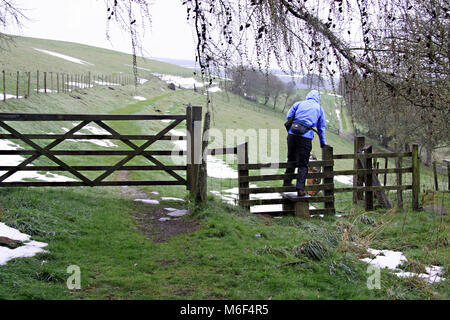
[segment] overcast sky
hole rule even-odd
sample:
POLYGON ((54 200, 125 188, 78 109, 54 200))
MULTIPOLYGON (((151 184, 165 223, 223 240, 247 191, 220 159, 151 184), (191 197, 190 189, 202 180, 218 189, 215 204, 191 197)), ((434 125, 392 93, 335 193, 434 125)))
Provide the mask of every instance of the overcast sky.
MULTIPOLYGON (((21 8, 26 9, 25 14, 30 19, 20 31, 16 28, 6 30, 12 34, 32 37, 75 42, 131 53, 131 46, 128 36, 116 28, 111 28, 111 43, 106 38, 106 8, 103 0, 17 0, 16 2, 21 8)), ((186 20, 186 10, 179 0, 156 0, 151 2, 152 29, 145 30, 145 37, 143 43, 144 55, 153 57, 195 60, 195 49, 194 40, 191 29, 186 20)))

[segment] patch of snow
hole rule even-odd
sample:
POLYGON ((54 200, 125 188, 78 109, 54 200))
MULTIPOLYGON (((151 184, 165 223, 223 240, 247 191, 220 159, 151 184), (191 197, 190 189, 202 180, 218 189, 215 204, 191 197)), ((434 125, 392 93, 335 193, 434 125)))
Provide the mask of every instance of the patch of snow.
POLYGON ((144 97, 140 96, 134 96, 133 98, 136 100, 141 101, 143 101, 148 100, 144 97))
MULTIPOLYGON (((66 82, 65 84, 71 87, 85 88, 87 87, 91 88, 94 86, 92 85, 88 85, 87 83, 71 82, 66 82)), ((47 90, 48 92, 48 89, 47 90)))
POLYGON ((189 213, 189 211, 187 210, 175 210, 177 211, 170 212, 166 215, 173 217, 180 217, 185 215, 189 213))
POLYGON ((14 240, 23 241, 25 245, 12 249, 6 247, 0 246, 0 265, 4 265, 10 260, 17 258, 24 257, 31 257, 38 253, 48 252, 41 248, 48 246, 47 245, 49 244, 45 243, 36 241, 30 241, 30 236, 26 234, 22 233, 18 230, 5 225, 4 223, 0 223, 0 236, 8 238, 14 240))
POLYGON ((163 218, 159 218, 158 220, 163 222, 164 221, 168 221, 172 219, 167 217, 161 217, 163 218))
MULTIPOLYGON (((171 142, 177 146, 177 150, 182 151, 186 151, 187 149, 187 141, 183 140, 172 140, 171 142)), ((169 131, 170 134, 176 136, 186 136, 186 133, 182 131, 174 129, 173 129, 169 131)), ((164 122, 166 121, 169 122, 172 120, 160 120, 164 122)))
POLYGON ((425 267, 426 271, 426 273, 422 273, 418 274, 417 273, 401 271, 394 273, 399 277, 403 278, 408 277, 412 277, 416 276, 423 279, 427 282, 431 284, 436 282, 440 282, 445 280, 445 278, 439 276, 442 274, 442 267, 437 266, 433 266, 431 267, 425 267))
POLYGON ((122 84, 114 83, 113 83, 101 81, 94 80, 94 84, 95 83, 99 85, 110 86, 119 86, 122 84))
POLYGON ((368 252, 375 256, 373 259, 369 258, 359 259, 362 261, 367 263, 378 267, 382 269, 387 268, 392 271, 393 271, 396 276, 403 278, 408 277, 412 277, 416 276, 423 279, 431 284, 435 282, 440 282, 446 279, 441 277, 438 275, 442 274, 442 267, 437 266, 425 267, 427 273, 423 273, 419 274, 411 272, 406 272, 398 268, 400 266, 405 262, 407 262, 407 258, 403 254, 402 252, 389 250, 384 250, 370 249, 369 247, 368 252))
POLYGON ((155 195, 159 195, 159 192, 155 191, 150 192, 155 195))
MULTIPOLYGON (((150 71, 150 72, 153 70, 141 67, 137 67, 137 69, 145 70, 146 71, 150 71)), ((133 65, 125 64, 125 66, 133 67, 133 65)))
POLYGON ((142 85, 143 84, 144 84, 149 81, 148 79, 140 78, 138 78, 138 83, 142 85))
POLYGON ((171 75, 165 74, 153 73, 153 75, 157 77, 163 81, 167 83, 174 83, 176 87, 179 87, 187 89, 193 89, 195 85, 196 88, 203 87, 203 83, 197 81, 192 77, 186 78, 178 76, 171 75))
MULTIPOLYGON (((56 90, 52 90, 47 88, 45 92, 45 89, 39 89, 40 94, 41 93, 55 93, 58 91, 56 90)), ((37 92, 38 90, 36 89, 33 90, 37 92)))
POLYGON ((172 197, 161 197, 160 199, 164 201, 180 201, 185 202, 185 200, 183 199, 172 197))
POLYGON ((164 208, 164 210, 166 210, 170 212, 176 211, 179 209, 171 208, 164 208))
POLYGON ((213 93, 217 92, 221 92, 223 90, 216 86, 214 87, 208 88, 207 91, 213 93))
POLYGON ((254 213, 255 212, 267 212, 278 211, 282 211, 282 205, 280 204, 275 204, 271 205, 261 205, 251 206, 250 208, 250 212, 254 213))
POLYGON ((159 204, 159 201, 158 200, 148 199, 136 199, 133 201, 138 202, 142 202, 148 204, 159 204))
POLYGON ((334 96, 339 98, 343 98, 342 95, 340 95, 332 93, 328 93, 329 96, 334 96))
MULTIPOLYGON (((76 180, 63 176, 47 172, 44 175, 36 171, 20 171, 15 173, 11 176, 6 179, 5 182, 18 182, 23 181, 26 179, 35 179, 43 181, 52 182, 59 182, 76 181, 76 180)), ((0 155, 0 162, 2 166, 17 166, 26 159, 19 155, 0 155)), ((16 144, 8 140, 0 139, 0 150, 13 150, 24 149, 17 144, 16 144)), ((0 171, 0 176, 7 172, 4 171, 0 171)), ((28 166, 33 166, 29 164, 28 166)))
POLYGON ((352 176, 338 175, 334 177, 334 180, 343 184, 349 185, 353 185, 353 178, 352 176))
MULTIPOLYGON (((17 97, 16 95, 6 94, 6 99, 16 99, 17 97)), ((2 93, 0 93, 0 100, 3 100, 4 98, 4 94, 2 93)), ((23 96, 19 96, 19 99, 23 98, 23 96)))
MULTIPOLYGON (((226 164, 223 160, 213 156, 207 155, 206 163, 207 165, 207 173, 209 177, 217 178, 222 179, 237 179, 238 175, 238 172, 226 164)), ((183 140, 171 140, 177 146, 179 151, 187 151, 187 141, 183 140)), ((176 136, 186 136, 186 133, 179 130, 173 129, 169 131, 169 133, 176 136)))
POLYGON ((207 155, 207 161, 206 159, 207 169, 207 173, 209 177, 217 178, 222 179, 237 179, 238 177, 238 172, 225 163, 223 160, 210 155, 207 155))
MULTIPOLYGON (((77 142, 88 142, 99 146, 106 147, 117 147, 119 146, 109 140, 91 139, 66 139, 66 141, 77 142)), ((75 135, 79 135, 84 134, 80 131, 86 130, 95 135, 111 135, 109 132, 101 128, 96 127, 92 125, 88 125, 84 127, 81 130, 75 133, 75 135)), ((69 129, 62 127, 62 130, 66 132, 70 131, 69 129)), ((78 125, 77 123, 73 123, 74 126, 78 125)))
POLYGON ((34 48, 34 50, 54 56, 72 62, 83 65, 89 65, 94 66, 94 64, 69 56, 51 51, 42 49, 34 48))
POLYGON ((367 251, 376 257, 374 259, 368 258, 361 259, 361 261, 374 265, 380 268, 387 268, 391 270, 396 270, 398 266, 402 264, 407 261, 406 257, 400 252, 388 250, 378 250, 369 248, 367 251))

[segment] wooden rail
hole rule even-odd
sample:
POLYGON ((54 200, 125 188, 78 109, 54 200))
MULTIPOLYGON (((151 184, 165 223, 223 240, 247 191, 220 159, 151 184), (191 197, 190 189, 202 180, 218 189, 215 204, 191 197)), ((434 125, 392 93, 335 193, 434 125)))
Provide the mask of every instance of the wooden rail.
MULTIPOLYGON (((282 193, 296 191, 295 186, 272 187, 266 187, 250 188, 249 182, 283 180, 287 178, 295 178, 296 174, 275 174, 249 175, 250 171, 255 170, 259 170, 283 168, 295 168, 297 164, 290 162, 255 164, 248 164, 248 144, 244 143, 237 146, 238 158, 238 173, 239 195, 239 205, 250 210, 250 206, 279 204, 283 205, 283 210, 266 212, 268 211, 254 212, 256 214, 293 214, 295 210, 291 206, 291 201, 282 197, 280 194, 280 198, 266 199, 250 199, 251 194, 277 193, 282 193)), ((310 161, 308 166, 311 168, 316 167, 324 167, 323 172, 313 173, 308 173, 308 178, 318 178, 324 180, 323 184, 311 185, 305 186, 305 191, 323 191, 325 196, 317 196, 301 199, 298 202, 317 203, 323 202, 325 205, 325 209, 314 209, 310 210, 311 214, 334 214, 334 189, 332 168, 334 163, 332 159, 332 148, 325 148, 323 156, 325 160, 317 161, 310 161)))
MULTIPOLYGON (((0 171, 4 171, 0 177, 0 187, 13 186, 116 186, 131 185, 195 185, 195 176, 190 172, 194 159, 188 158, 187 165, 179 166, 165 165, 153 156, 192 156, 186 151, 160 150, 148 150, 154 143, 160 140, 169 141, 184 140, 188 141, 188 145, 197 149, 199 136, 190 135, 184 136, 171 136, 167 133, 183 121, 201 119, 201 107, 193 107, 187 106, 185 115, 128 115, 94 114, 35 114, 13 113, 0 113, 0 126, 6 133, 0 134, 0 139, 13 139, 20 140, 28 146, 31 150, 0 150, 0 155, 20 155, 29 156, 16 166, 0 166, 0 171), (122 135, 105 122, 124 121, 152 121, 155 120, 173 120, 157 133, 149 135, 122 135), (79 124, 64 134, 25 134, 12 127, 10 123, 19 122, 56 122, 59 121, 73 121, 79 124), (54 150, 57 146, 68 139, 75 140, 119 140, 129 148, 129 150, 54 150), (19 171, 46 171, 69 172, 80 181, 50 182, 22 181, 14 182, 4 181, 19 171), (164 171, 175 180, 145 181, 106 181, 115 171, 164 171), (57 156, 122 156, 123 158, 112 165, 74 166, 58 158, 57 156), (93 122, 109 134, 77 134, 85 127, 93 122), (144 157, 153 165, 128 165, 130 161, 137 157, 144 157), (30 165, 42 156, 53 161, 53 165, 30 165), (100 171, 100 175, 94 179, 90 179, 82 172, 100 171), (32 140, 48 140, 52 142, 43 147, 32 140), (180 176, 176 171, 186 171, 187 180, 180 176), (131 141, 138 140, 145 141, 139 146, 131 141)), ((188 129, 193 125, 187 124, 188 129)), ((213 153, 218 153, 217 149, 213 153)))
MULTIPOLYGON (((322 161, 309 161, 309 167, 322 167, 321 172, 308 172, 308 179, 321 179, 320 184, 306 186, 305 191, 322 191, 324 195, 301 199, 294 198, 296 202, 319 203, 324 202, 324 209, 310 209, 311 214, 335 214, 334 199, 335 193, 352 192, 355 204, 362 202, 367 210, 373 210, 375 197, 385 206, 390 206, 388 199, 384 192, 388 190, 397 190, 398 206, 403 206, 402 192, 406 190, 412 190, 413 197, 412 201, 414 210, 418 209, 419 172, 418 151, 417 145, 413 145, 413 152, 406 152, 372 153, 372 146, 365 146, 365 137, 355 137, 355 154, 333 154, 333 148, 327 147, 322 149, 322 161), (335 187, 334 176, 353 175, 353 187, 335 187), (378 174, 397 174, 397 185, 382 185, 378 180, 378 174), (354 159, 354 168, 350 170, 334 170, 335 162, 346 159, 354 159), (402 185, 402 175, 412 173, 412 184, 402 185), (402 167, 402 158, 412 157, 412 167, 402 167), (378 158, 386 158, 385 169, 381 168, 373 161, 378 158), (387 163, 388 158, 395 158, 396 168, 388 168, 387 163)), ((263 174, 262 171, 266 169, 276 169, 295 168, 297 164, 288 162, 280 163, 266 163, 248 164, 248 143, 237 145, 238 161, 239 205, 249 210, 251 206, 282 204, 284 210, 253 212, 257 214, 270 214, 275 215, 295 213, 292 196, 281 197, 283 193, 296 191, 295 186, 272 187, 260 187, 250 188, 250 182, 265 181, 278 181, 288 179, 294 179, 297 175, 280 173, 274 174, 263 174), (251 199, 251 195, 263 194, 266 193, 280 193, 280 197, 271 199, 251 199), (260 170, 261 174, 249 173, 254 170, 260 170)))

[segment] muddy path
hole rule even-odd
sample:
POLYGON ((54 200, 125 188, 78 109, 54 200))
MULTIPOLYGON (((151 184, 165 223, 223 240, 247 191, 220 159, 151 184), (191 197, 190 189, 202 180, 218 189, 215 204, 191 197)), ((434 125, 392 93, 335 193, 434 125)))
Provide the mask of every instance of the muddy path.
MULTIPOLYGON (((164 242, 174 236, 182 234, 188 234, 200 228, 200 223, 190 216, 189 212, 185 215, 177 217, 177 212, 183 214, 186 209, 184 203, 178 203, 175 205, 171 202, 170 207, 163 204, 151 204, 134 201, 132 214, 135 219, 139 230, 150 239, 155 242, 164 242)), ((160 201, 160 195, 154 195, 150 196, 144 191, 138 187, 132 186, 122 186, 120 192, 121 196, 131 200, 140 199, 152 199, 160 201)), ((128 180, 129 172, 125 171, 119 171, 118 176, 119 180, 125 181, 128 180)))

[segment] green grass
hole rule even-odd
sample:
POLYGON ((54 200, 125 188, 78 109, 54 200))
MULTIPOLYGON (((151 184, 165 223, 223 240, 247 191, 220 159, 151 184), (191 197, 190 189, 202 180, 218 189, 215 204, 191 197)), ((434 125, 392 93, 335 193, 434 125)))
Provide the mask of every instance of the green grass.
MULTIPOLYGON (((448 279, 448 216, 439 216, 430 212, 411 212, 409 194, 405 192, 405 210, 380 210, 363 214, 374 220, 369 226, 361 222, 362 208, 352 205, 350 193, 336 195, 336 209, 348 217, 303 220, 292 217, 269 220, 220 203, 210 195, 208 204, 200 209, 187 204, 195 213, 183 219, 189 222, 198 222, 200 227, 187 234, 177 235, 164 242, 153 242, 140 231, 141 226, 135 216, 145 216, 157 209, 169 206, 180 207, 176 202, 166 202, 156 206, 137 203, 119 196, 120 188, 0 188, 0 221, 29 234, 36 240, 49 243, 48 253, 29 258, 15 259, 0 267, 0 298, 7 299, 264 299, 271 297, 275 299, 449 299, 448 281, 430 286, 417 279, 400 279, 386 271, 382 271, 382 290, 367 290, 367 265, 358 260, 366 255, 364 247, 401 250, 411 262, 407 267, 410 272, 432 264, 443 266, 448 279), (340 241, 329 246, 329 255, 321 261, 314 261, 294 249, 310 240, 326 242, 331 235, 340 241), (82 288, 79 292, 66 289, 66 268, 71 265, 81 266, 82 288), (353 241, 345 241, 342 224, 351 227, 353 241), (291 262, 300 262, 293 265, 284 265, 291 262)), ((114 87, 113 91, 105 87, 77 90, 69 94, 33 95, 30 99, 12 100, 1 104, 2 112, 47 113, 83 113, 158 114, 183 114, 187 103, 205 106, 205 95, 187 90, 170 91, 162 81, 153 78, 136 89, 132 86, 114 87), (144 96, 148 100, 136 102, 134 95, 144 96)), ((285 117, 280 111, 248 101, 234 95, 222 92, 214 94, 212 100, 213 126, 226 135, 226 129, 279 129, 278 139, 270 141, 269 152, 278 147, 281 161, 286 159, 286 138, 283 125, 285 117)), ((19 55, 17 60, 2 60, 9 67, 18 69, 20 59, 24 61, 24 68, 46 68, 51 64, 68 73, 70 62, 41 59, 31 46, 59 52, 91 62, 106 73, 129 63, 129 56, 100 49, 67 43, 23 38, 17 50, 35 54, 36 65, 19 55)), ((153 134, 165 126, 158 121, 136 123, 107 122, 122 133, 153 134)), ((72 127, 71 123, 26 123, 13 126, 29 133, 62 133, 61 126, 72 127)), ((327 131, 327 140, 336 153, 353 153, 353 143, 327 131)), ((61 157, 73 165, 111 165, 119 159, 103 157, 96 160, 86 157, 61 157)), ((151 198, 158 198, 149 191, 159 191, 161 195, 188 198, 184 187, 142 187, 151 198)), ((184 69, 150 60, 146 66, 157 72, 183 75, 184 69)), ((208 178, 209 190, 220 190, 236 186, 236 180, 208 178)), ((131 172, 130 179, 168 179, 167 174, 154 172, 131 172)), ((324 108, 329 115, 330 124, 336 124, 333 96, 322 95, 324 108)), ((88 143, 64 142, 58 149, 103 149, 88 143)), ((336 169, 351 169, 351 161, 336 161, 336 169)), ((171 148, 171 142, 161 141, 151 149, 171 148)), ((448 193, 440 193, 440 201, 449 209, 448 193)), ((351 131, 350 122, 344 110, 343 125, 345 130, 351 131)), ((316 137, 313 143, 313 152, 320 157, 320 149, 316 137)), ((421 170, 422 181, 428 181, 430 170, 421 170)), ((146 160, 137 158, 129 164, 149 164, 146 160)), ((163 163, 172 164, 170 157, 158 157, 163 163)), ((40 159, 34 164, 51 164, 50 160, 40 159)), ((223 141, 228 146, 234 146, 238 141, 223 141)), ((212 147, 223 146, 222 142, 214 141, 212 147)), ((395 193, 388 193, 391 201, 395 202, 395 193)), ((121 149, 127 148, 118 141, 121 149)), ((89 178, 99 174, 89 173, 89 178)))
POLYGON ((200 222, 201 228, 189 234, 176 236, 163 243, 154 243, 137 230, 138 226, 131 214, 132 210, 147 210, 148 206, 117 197, 99 188, 90 189, 84 188, 70 189, 56 188, 52 189, 1 189, 0 194, 2 200, 0 217, 2 221, 32 235, 35 239, 48 242, 50 253, 37 255, 31 258, 15 259, 0 267, 0 298, 9 299, 266 299, 377 299, 448 299, 448 287, 445 282, 430 287, 418 280, 398 278, 383 270, 381 274, 381 290, 367 289, 367 265, 357 260, 365 255, 356 246, 357 241, 344 242, 338 226, 345 222, 352 227, 355 236, 378 232, 372 242, 374 247, 386 249, 402 249, 407 258, 425 264, 442 264, 448 277, 448 246, 434 245, 432 239, 448 237, 448 230, 439 227, 448 222, 447 216, 442 221, 432 213, 405 213, 407 219, 403 229, 404 214, 366 213, 373 221, 373 226, 359 222, 360 211, 351 212, 348 218, 315 219, 308 221, 287 217, 277 220, 267 220, 220 204, 212 199, 207 207, 199 209, 190 218, 200 222), (295 248, 312 239, 326 242, 326 235, 334 235, 339 243, 330 246, 330 255, 319 261, 312 260, 303 254, 296 252, 295 248), (66 270, 69 265, 78 265, 81 270, 82 290, 72 292, 66 288, 66 270), (285 265, 296 261, 296 265, 285 265), (379 224, 385 224, 380 231, 379 224))

